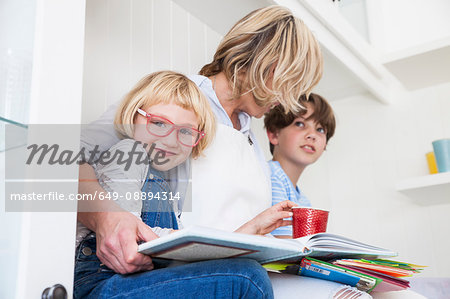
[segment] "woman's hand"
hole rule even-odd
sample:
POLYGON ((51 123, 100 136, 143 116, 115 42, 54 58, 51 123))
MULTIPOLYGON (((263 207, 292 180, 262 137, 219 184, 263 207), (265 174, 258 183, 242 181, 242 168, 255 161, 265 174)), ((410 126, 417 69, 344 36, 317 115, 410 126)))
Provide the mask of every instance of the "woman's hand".
POLYGON ((289 210, 293 207, 298 205, 292 202, 293 201, 286 200, 275 205, 267 209, 259 214, 251 220, 240 227, 235 232, 250 234, 264 235, 271 232, 275 229, 282 226, 291 225, 293 221, 289 220, 284 220, 284 218, 292 217, 293 213, 289 210))
MULTIPOLYGON (((148 256, 138 252, 138 241, 149 241, 158 238, 151 228, 134 215, 122 209, 113 202, 105 200, 90 200, 88 201, 79 201, 78 206, 78 220, 90 229, 96 232, 97 242, 97 255, 101 262, 117 273, 124 274, 138 272, 153 269, 152 259, 148 256)), ((84 194, 95 194, 106 193, 98 182, 93 168, 87 164, 80 165, 80 172, 79 193, 84 194)))
POLYGON ((151 258, 145 254, 138 253, 138 241, 148 241, 159 238, 148 226, 135 216, 128 212, 105 212, 99 214, 100 218, 96 228, 97 244, 97 256, 104 264, 117 273, 125 274, 149 270, 153 270, 153 264, 151 258))

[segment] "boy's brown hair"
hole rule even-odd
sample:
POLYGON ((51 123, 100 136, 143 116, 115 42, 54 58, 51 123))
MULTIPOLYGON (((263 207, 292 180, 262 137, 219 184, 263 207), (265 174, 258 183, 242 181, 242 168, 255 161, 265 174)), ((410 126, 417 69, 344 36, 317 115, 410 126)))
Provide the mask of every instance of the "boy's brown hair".
MULTIPOLYGON (((334 135, 336 124, 335 117, 332 109, 328 102, 322 97, 312 92, 308 98, 304 95, 301 96, 298 101, 304 108, 306 104, 310 104, 314 110, 313 114, 310 115, 308 119, 313 119, 325 129, 327 142, 334 135)), ((270 110, 265 116, 264 120, 264 124, 267 131, 274 133, 292 124, 296 118, 307 113, 307 110, 302 110, 297 114, 290 112, 286 114, 283 108, 279 105, 270 110)), ((274 145, 269 143, 270 147, 270 151, 273 155, 274 145)))

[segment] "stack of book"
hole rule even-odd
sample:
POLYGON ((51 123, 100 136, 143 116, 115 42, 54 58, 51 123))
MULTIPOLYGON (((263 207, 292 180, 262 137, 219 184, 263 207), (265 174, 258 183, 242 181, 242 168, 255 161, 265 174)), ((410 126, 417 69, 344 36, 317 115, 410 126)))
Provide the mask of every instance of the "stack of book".
POLYGON ((408 277, 420 272, 423 268, 422 266, 396 261, 381 259, 370 260, 360 259, 340 259, 336 260, 331 263, 309 257, 304 257, 300 263, 292 263, 288 264, 276 263, 272 263, 264 265, 267 270, 273 272, 292 274, 334 281, 356 287, 360 290, 370 293, 371 291, 382 292, 403 290, 409 288, 409 281, 401 278, 408 277))
POLYGON ((376 259, 397 256, 395 252, 363 243, 338 235, 326 233, 321 233, 296 239, 281 239, 222 231, 204 227, 192 226, 178 231, 166 236, 139 245, 138 252, 152 256, 153 260, 192 262, 216 259, 233 258, 246 258, 253 259, 264 265, 268 271, 296 274, 330 280, 354 286, 367 292, 401 290, 409 287, 409 282, 401 278, 421 271, 421 266, 387 260, 376 259))

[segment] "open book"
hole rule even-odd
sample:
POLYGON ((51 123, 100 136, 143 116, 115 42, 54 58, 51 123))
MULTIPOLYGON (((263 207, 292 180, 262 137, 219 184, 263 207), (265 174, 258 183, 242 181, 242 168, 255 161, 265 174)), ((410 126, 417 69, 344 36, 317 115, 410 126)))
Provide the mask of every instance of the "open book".
POLYGON ((253 259, 263 264, 275 261, 282 261, 291 262, 300 261, 303 256, 321 257, 323 259, 329 259, 345 257, 360 258, 375 258, 379 256, 396 256, 395 252, 362 243, 337 235, 326 233, 322 233, 295 239, 280 239, 269 237, 236 233, 196 226, 192 226, 163 237, 139 245, 139 252, 158 258, 188 262, 227 258, 242 257, 253 259))

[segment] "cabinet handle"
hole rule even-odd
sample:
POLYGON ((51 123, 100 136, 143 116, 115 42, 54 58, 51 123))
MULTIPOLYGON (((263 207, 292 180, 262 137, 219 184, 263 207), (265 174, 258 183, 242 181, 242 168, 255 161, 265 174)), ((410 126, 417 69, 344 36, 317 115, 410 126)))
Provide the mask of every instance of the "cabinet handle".
POLYGON ((67 292, 64 286, 60 284, 56 284, 51 287, 46 288, 43 292, 41 298, 44 299, 67 299, 67 292))

